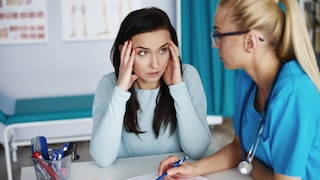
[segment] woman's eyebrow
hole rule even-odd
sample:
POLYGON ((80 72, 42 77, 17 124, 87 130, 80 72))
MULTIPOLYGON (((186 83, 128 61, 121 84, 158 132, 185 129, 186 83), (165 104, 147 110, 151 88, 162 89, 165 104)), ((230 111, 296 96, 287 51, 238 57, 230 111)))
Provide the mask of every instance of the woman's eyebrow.
POLYGON ((147 50, 150 49, 142 46, 138 46, 134 49, 138 49, 138 48, 147 50))
POLYGON ((170 43, 166 43, 161 46, 158 48, 161 48, 168 45, 170 43))
MULTIPOLYGON (((138 46, 134 49, 138 49, 138 48, 147 50, 151 49, 146 47, 140 46, 138 46)), ((162 45, 158 48, 161 48, 166 46, 170 43, 166 43, 162 45)))

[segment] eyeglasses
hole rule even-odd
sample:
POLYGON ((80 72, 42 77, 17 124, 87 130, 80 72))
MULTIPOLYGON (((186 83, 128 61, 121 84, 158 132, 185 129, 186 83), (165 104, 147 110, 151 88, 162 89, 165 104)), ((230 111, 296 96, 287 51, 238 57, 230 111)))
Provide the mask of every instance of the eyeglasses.
POLYGON ((217 45, 217 41, 219 37, 230 36, 244 34, 249 32, 249 30, 244 30, 246 31, 237 31, 233 32, 221 33, 217 33, 214 31, 211 32, 211 38, 213 47, 216 47, 217 45))

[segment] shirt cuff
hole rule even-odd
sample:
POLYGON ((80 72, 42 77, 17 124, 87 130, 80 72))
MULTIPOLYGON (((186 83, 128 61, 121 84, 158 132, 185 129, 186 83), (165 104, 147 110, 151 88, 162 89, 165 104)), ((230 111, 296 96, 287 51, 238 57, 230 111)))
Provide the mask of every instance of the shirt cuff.
POLYGON ((172 85, 169 86, 169 90, 171 94, 173 97, 180 96, 185 96, 185 94, 189 94, 188 93, 185 82, 182 82, 172 85))
POLYGON ((115 95, 118 97, 122 98, 127 101, 130 97, 131 95, 131 93, 127 91, 122 90, 122 89, 117 86, 115 88, 115 95))

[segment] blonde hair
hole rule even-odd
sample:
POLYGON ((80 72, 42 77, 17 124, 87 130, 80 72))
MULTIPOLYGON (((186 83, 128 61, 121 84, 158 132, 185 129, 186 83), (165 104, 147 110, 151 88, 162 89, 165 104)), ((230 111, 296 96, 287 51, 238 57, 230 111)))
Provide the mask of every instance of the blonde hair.
POLYGON ((281 60, 287 61, 292 59, 296 59, 302 68, 314 83, 320 93, 320 75, 314 51, 309 38, 306 25, 298 3, 296 0, 279 0, 279 2, 274 0, 220 0, 219 7, 227 8, 232 14, 232 19, 236 26, 240 30, 249 30, 254 29, 259 30, 264 33, 265 38, 271 47, 273 47, 281 60), (283 3, 285 9, 283 11, 278 3, 283 3))

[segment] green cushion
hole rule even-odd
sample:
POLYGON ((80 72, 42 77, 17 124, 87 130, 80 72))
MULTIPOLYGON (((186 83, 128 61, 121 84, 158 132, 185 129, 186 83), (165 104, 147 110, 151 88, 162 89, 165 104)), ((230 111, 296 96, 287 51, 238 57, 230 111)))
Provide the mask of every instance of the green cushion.
POLYGON ((93 99, 94 95, 80 95, 78 96, 67 96, 51 97, 39 98, 23 99, 19 99, 16 101, 15 110, 15 115, 22 114, 45 112, 69 111, 83 109, 91 109, 92 107, 93 99))
POLYGON ((94 95, 80 95, 78 96, 70 96, 48 97, 44 98, 24 99, 20 99, 16 101, 15 114, 13 115, 6 115, 2 113, 0 115, 0 122, 7 125, 9 124, 40 121, 57 120, 68 119, 90 117, 92 116, 92 107, 93 99, 94 95))
POLYGON ((69 119, 71 120, 75 118, 80 118, 91 117, 91 108, 90 110, 86 110, 68 111, 55 112, 45 113, 36 113, 32 114, 32 113, 22 115, 18 115, 8 116, 7 117, 4 121, 1 121, 2 123, 7 125, 10 124, 20 123, 31 122, 45 121, 52 120, 60 120, 69 119))
POLYGON ((4 122, 6 119, 6 115, 0 111, 0 122, 4 122))

